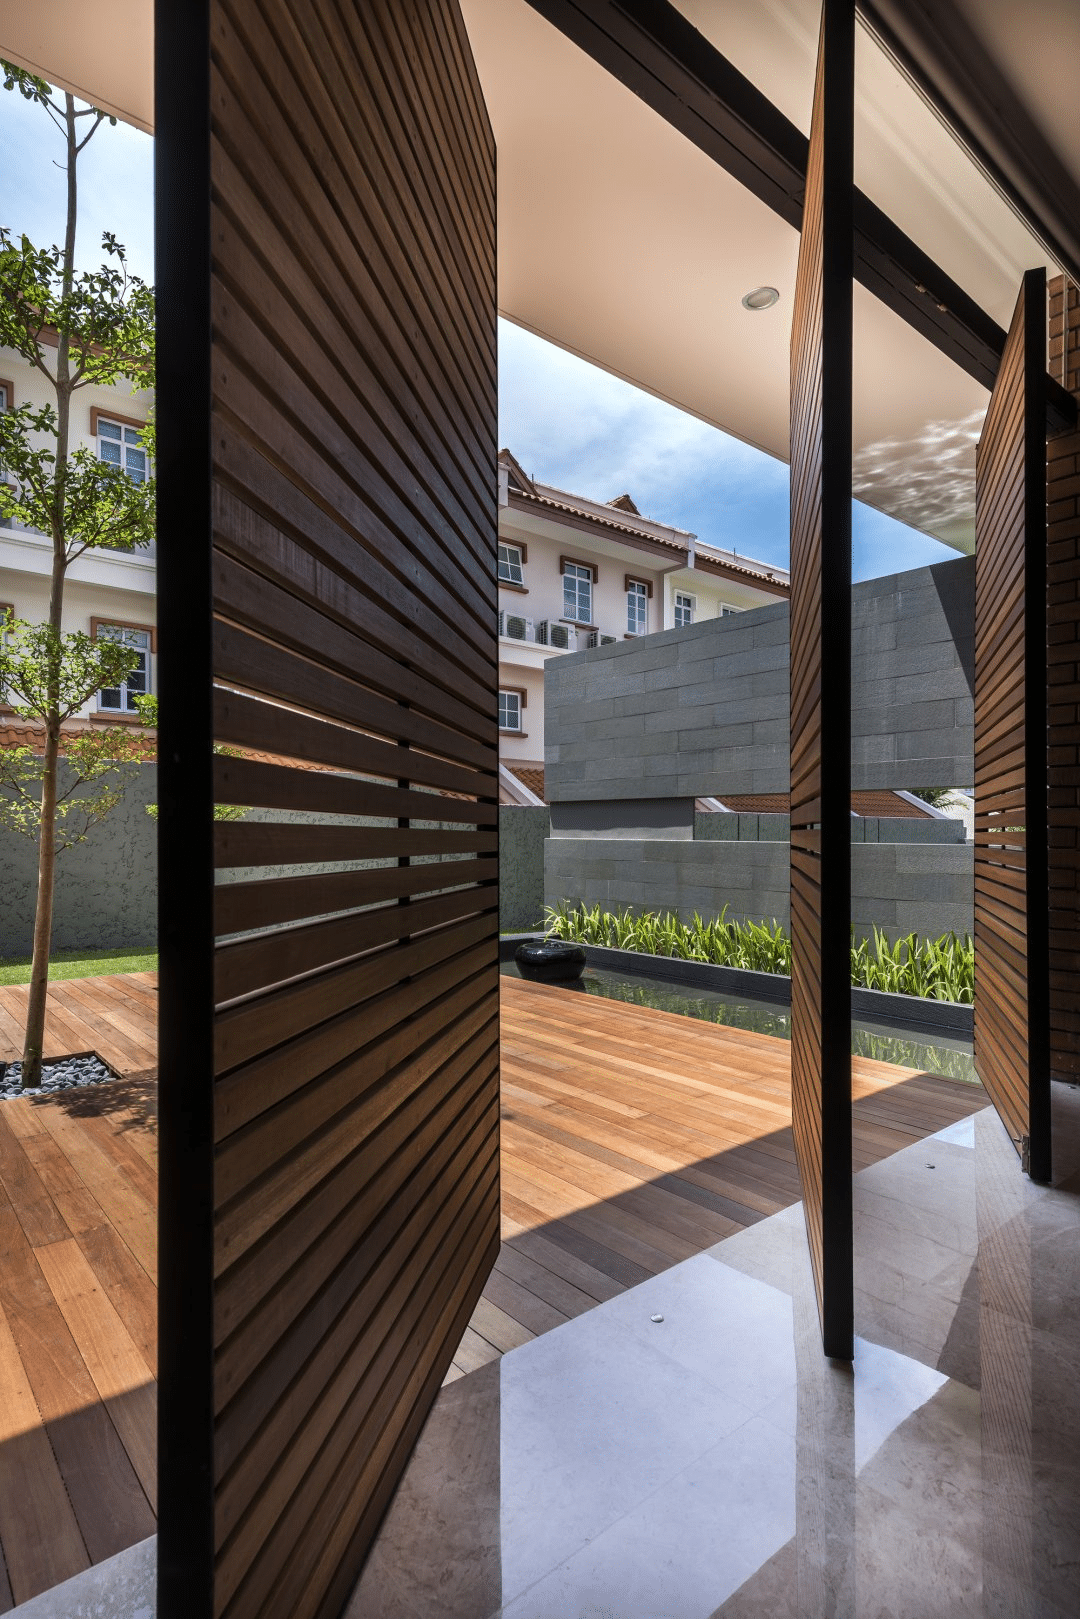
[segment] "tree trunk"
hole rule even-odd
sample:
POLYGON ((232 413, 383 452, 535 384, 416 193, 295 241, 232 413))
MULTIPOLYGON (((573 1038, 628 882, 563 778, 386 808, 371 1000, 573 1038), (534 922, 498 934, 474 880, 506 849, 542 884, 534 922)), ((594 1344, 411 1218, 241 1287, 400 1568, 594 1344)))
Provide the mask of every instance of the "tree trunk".
MULTIPOLYGON (((37 1088, 41 1083, 55 883, 56 817, 60 739, 60 695, 59 638, 62 631, 63 600, 67 561, 65 494, 69 448, 71 385, 69 333, 62 323, 58 338, 55 385, 57 405, 57 440, 54 479, 52 538, 53 551, 49 620, 56 637, 55 663, 48 680, 46 729, 39 840, 38 880, 31 973, 23 1055, 22 1088, 37 1088)), ((77 217, 77 150, 74 97, 66 92, 67 203, 62 275, 63 294, 69 296, 73 287, 77 217)))
POLYGON ((22 1065, 22 1085, 24 1089, 35 1088, 41 1085, 46 1003, 48 986, 54 897, 56 838, 55 819, 59 746, 58 726, 55 736, 50 727, 46 737, 39 844, 38 883, 34 929, 32 964, 22 1065))

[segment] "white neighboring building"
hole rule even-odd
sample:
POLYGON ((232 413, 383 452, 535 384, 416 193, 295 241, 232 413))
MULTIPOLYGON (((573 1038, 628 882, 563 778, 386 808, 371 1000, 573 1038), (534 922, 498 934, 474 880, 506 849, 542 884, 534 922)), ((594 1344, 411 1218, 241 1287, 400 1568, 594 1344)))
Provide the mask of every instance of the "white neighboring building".
POLYGON ((508 449, 499 455, 499 598, 500 752, 503 793, 506 802, 543 801, 543 669, 548 658, 601 643, 643 635, 769 603, 790 594, 787 571, 697 542, 694 534, 643 518, 628 494, 605 503, 566 493, 528 477, 508 449))
MULTIPOLYGON (((131 553, 102 550, 88 552, 72 564, 66 579, 62 629, 69 631, 120 633, 141 655, 141 666, 126 686, 99 694, 82 712, 88 723, 139 722, 133 699, 139 690, 155 690, 156 618, 154 545, 131 553)), ((83 444, 103 459, 125 466, 132 478, 145 478, 148 461, 139 436, 150 412, 152 396, 122 383, 112 386, 85 386, 74 393, 71 409, 72 449, 83 444)), ((47 537, 0 517, 0 607, 10 607, 18 618, 39 622, 47 618, 51 568, 51 543, 47 537)), ((0 347, 0 409, 28 402, 37 406, 56 402, 46 379, 16 351, 0 347)), ((11 726, 11 710, 0 705, 6 732, 11 726)))

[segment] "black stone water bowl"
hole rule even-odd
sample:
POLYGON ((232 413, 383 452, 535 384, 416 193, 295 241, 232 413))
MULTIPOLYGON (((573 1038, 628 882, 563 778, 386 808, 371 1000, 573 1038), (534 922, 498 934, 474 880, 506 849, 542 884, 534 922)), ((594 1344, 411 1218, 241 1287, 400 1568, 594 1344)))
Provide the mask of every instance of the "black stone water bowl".
POLYGON ((537 940, 520 944, 515 951, 515 960, 522 977, 531 980, 556 983, 572 982, 580 978, 586 964, 585 950, 579 945, 559 940, 537 940))

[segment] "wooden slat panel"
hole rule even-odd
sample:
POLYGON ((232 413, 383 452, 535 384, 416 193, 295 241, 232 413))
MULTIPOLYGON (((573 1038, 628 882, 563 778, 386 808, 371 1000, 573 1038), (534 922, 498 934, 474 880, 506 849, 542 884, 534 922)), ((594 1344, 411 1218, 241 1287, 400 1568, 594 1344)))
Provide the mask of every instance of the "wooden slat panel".
POLYGON ((825 1350, 831 1357, 850 1358, 853 1352, 849 916, 851 468, 852 220, 854 5, 848 0, 824 0, 819 47, 791 340, 791 545, 790 746, 792 995, 791 1040, 792 1123, 825 1350))
MULTIPOLYGON (((1075 427, 1049 440, 1047 470, 1048 539, 1047 556, 1048 641, 1049 895, 1050 1066, 1052 1077, 1076 1082, 1080 1074, 1080 985, 1075 967, 1080 958, 1080 609, 1080 430, 1075 427)), ((1050 286, 1050 369, 1080 401, 1080 288, 1058 276, 1050 286)))
POLYGON ((1046 559, 1047 530, 1046 417, 1046 277, 1042 270, 1025 275, 977 451, 977 525, 975 631, 975 1061, 979 1075, 1031 1174, 1041 1180, 1050 1175, 1047 802, 1046 559))
MULTIPOLYGON (((489 1270, 498 1242, 496 358, 494 146, 456 0, 401 6, 393 0, 204 0, 189 81, 206 98, 209 128, 181 143, 182 110, 159 72, 159 153, 203 165, 190 190, 210 197, 205 298, 186 335, 206 345, 204 447, 181 446, 179 418, 162 423, 163 488, 178 460, 211 467, 200 514, 209 542, 177 586, 198 623, 208 679, 176 748, 162 735, 171 814, 185 801, 194 832, 188 883, 213 882, 213 908, 180 918, 181 887, 164 882, 162 1149, 178 1182, 181 1159, 212 1197, 213 1228, 195 1231, 196 1264, 166 1228, 162 1254, 194 1299, 181 1400, 170 1397, 183 1372, 162 1345, 163 1410, 206 1438, 200 1471, 162 1444, 162 1502, 188 1497, 187 1541, 163 1513, 159 1599, 163 1619, 327 1619, 336 1614, 489 1270), (186 974, 197 1060, 173 1063, 186 974), (283 815, 206 825, 210 796, 219 804, 283 815)), ((161 631, 163 667, 183 619, 176 594, 161 631)), ((163 363, 180 365, 178 329, 167 337, 163 363)))

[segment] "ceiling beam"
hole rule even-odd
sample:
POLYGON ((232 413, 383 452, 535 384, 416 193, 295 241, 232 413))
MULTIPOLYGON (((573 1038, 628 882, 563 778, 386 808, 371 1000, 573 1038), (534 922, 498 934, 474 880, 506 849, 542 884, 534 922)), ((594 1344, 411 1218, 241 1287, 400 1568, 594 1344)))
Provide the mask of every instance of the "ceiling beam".
MULTIPOLYGON (((530 5, 681 133, 796 229, 801 228, 808 139, 667 0, 529 0, 530 5)), ((989 390, 994 386, 1006 332, 863 192, 855 190, 855 278, 938 349, 989 390)), ((1049 389, 1048 428, 1057 432, 1075 420, 1075 403, 1056 383, 1049 389)))

